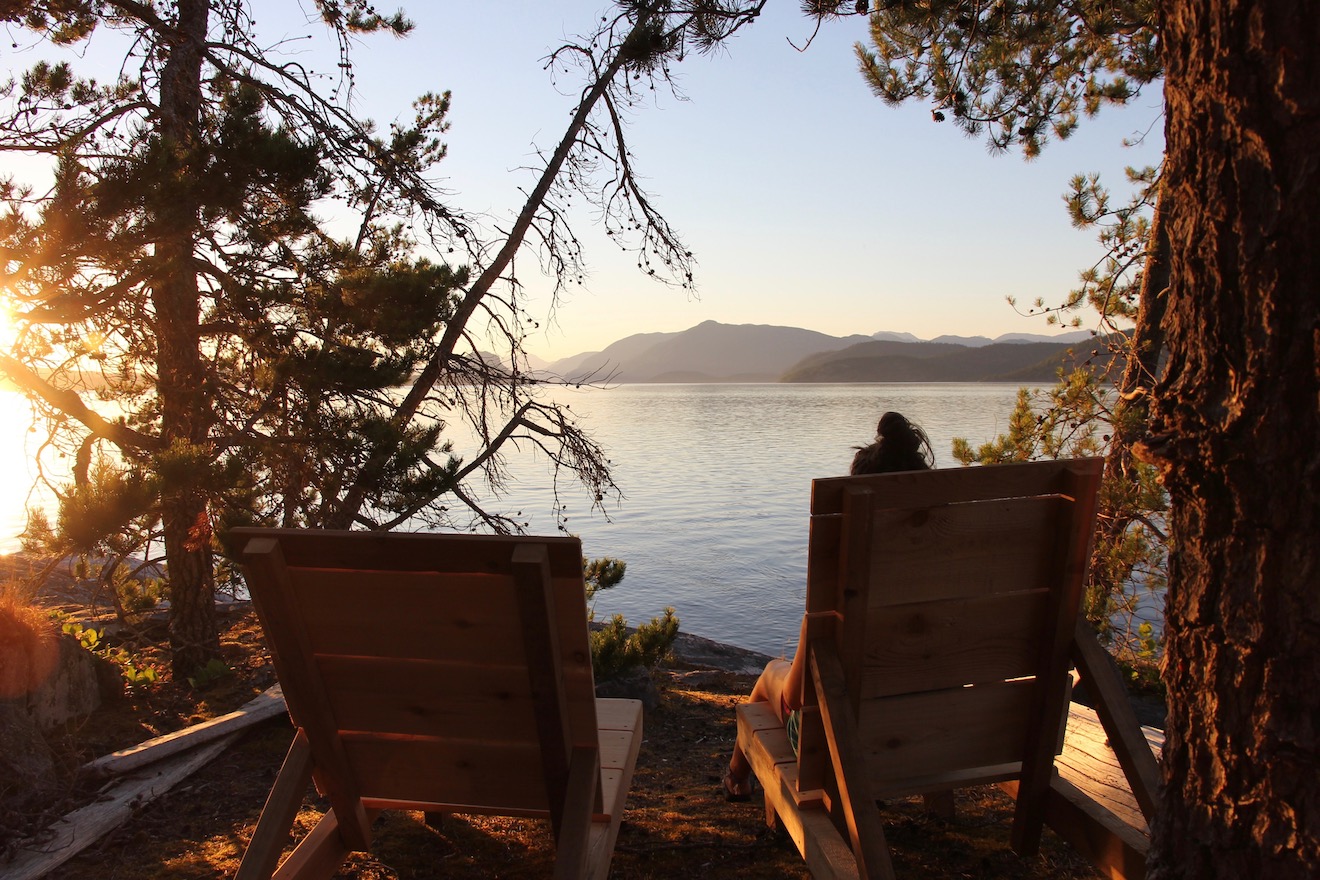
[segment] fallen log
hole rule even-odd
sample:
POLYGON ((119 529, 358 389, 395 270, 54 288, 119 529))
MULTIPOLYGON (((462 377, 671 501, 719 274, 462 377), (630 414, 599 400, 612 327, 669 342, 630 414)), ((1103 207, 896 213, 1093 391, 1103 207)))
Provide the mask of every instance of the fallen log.
POLYGON ((151 739, 132 747, 114 752, 94 760, 83 766, 82 771, 96 778, 125 774, 249 727, 286 711, 281 686, 276 684, 237 710, 196 725, 151 739))
POLYGON ((19 854, 3 868, 5 880, 38 880, 125 822, 139 809, 218 756, 239 736, 239 732, 231 732, 190 752, 160 761, 134 775, 124 777, 98 801, 67 814, 52 826, 50 838, 19 849, 19 854))
POLYGON ((249 727, 286 711, 281 688, 276 684, 236 711, 110 754, 85 764, 82 771, 95 777, 122 776, 99 800, 65 815, 49 829, 51 836, 19 848, 19 855, 3 868, 5 880, 38 880, 128 820, 133 813, 218 756, 249 727))

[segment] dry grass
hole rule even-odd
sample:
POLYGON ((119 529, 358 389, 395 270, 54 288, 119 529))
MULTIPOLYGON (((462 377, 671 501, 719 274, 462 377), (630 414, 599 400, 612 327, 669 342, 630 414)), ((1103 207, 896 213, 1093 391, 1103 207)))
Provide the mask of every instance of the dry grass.
POLYGON ((6 588, 0 591, 0 699, 10 699, 26 694, 49 674, 57 660, 56 635, 57 631, 53 622, 43 610, 32 605, 30 599, 17 592, 6 588))
MULTIPOLYGON (((735 734, 733 707, 751 688, 753 677, 706 670, 668 669, 660 671, 661 701, 645 718, 645 738, 610 876, 617 878, 797 878, 809 876, 790 840, 766 827, 759 794, 749 803, 727 804, 718 787, 735 734)), ((58 870, 58 877, 74 880, 232 877, 293 733, 285 720, 256 728, 214 762, 138 814, 128 824, 58 870)), ((353 856, 338 876, 374 880, 388 878, 526 878, 550 876, 552 856, 551 836, 542 821, 452 815, 438 828, 427 827, 419 814, 387 814, 378 821, 372 852, 353 856)), ((950 823, 926 816, 919 799, 886 804, 883 816, 900 878, 1090 878, 1096 875, 1048 831, 1041 856, 1020 859, 1007 848, 1012 803, 994 788, 959 792, 958 819, 950 823)), ((170 683, 128 696, 67 733, 69 746, 84 760, 202 718, 228 711, 270 683, 272 677, 255 623, 250 614, 233 622, 224 636, 226 658, 236 673, 200 696, 170 683)), ((298 819, 298 834, 309 829, 325 806, 311 793, 298 819)))

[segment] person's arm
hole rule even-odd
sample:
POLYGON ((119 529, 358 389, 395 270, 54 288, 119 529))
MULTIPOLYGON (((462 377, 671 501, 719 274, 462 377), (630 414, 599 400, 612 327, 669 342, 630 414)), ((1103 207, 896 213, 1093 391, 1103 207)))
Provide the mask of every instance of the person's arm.
POLYGON ((804 614, 801 626, 798 646, 785 681, 781 698, 786 708, 790 710, 800 709, 802 705, 805 678, 807 673, 807 654, 806 645, 809 619, 820 618, 838 619, 837 613, 830 611, 804 614))

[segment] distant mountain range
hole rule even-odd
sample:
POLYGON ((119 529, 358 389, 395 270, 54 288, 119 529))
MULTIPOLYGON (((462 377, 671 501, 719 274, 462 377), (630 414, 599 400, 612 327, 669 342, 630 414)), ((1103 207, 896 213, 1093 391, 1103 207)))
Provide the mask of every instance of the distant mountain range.
POLYGON ((1077 345, 1092 338, 1090 331, 1073 331, 1051 336, 1014 333, 994 338, 944 336, 924 342, 911 334, 882 331, 869 336, 836 337, 806 329, 764 325, 730 325, 708 321, 682 332, 637 334, 618 341, 599 352, 588 352, 548 363, 543 371, 574 381, 609 381, 630 383, 777 382, 1052 381, 1059 367, 1091 357, 1093 346, 1077 345))

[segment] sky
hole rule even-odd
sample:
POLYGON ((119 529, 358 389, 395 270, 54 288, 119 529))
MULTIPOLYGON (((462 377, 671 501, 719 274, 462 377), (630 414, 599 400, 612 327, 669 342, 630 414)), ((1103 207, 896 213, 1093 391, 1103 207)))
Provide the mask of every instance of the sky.
MULTIPOLYGON (((585 235, 591 276, 526 342, 531 353, 550 359, 598 349, 632 333, 682 330, 707 320, 802 327, 838 336, 900 330, 928 339, 942 334, 995 336, 1005 332, 1053 332, 1041 319, 1020 317, 1004 299, 1058 301, 1100 255, 1094 232, 1071 228, 1062 197, 1073 174, 1100 172, 1117 193, 1124 190, 1123 168, 1157 163, 1162 147, 1159 89, 1148 89, 1128 108, 1107 108, 1028 163, 1019 152, 995 155, 948 122, 934 123, 928 106, 915 101, 895 109, 872 96, 857 71, 852 45, 867 38, 864 19, 852 18, 827 25, 803 53, 812 26, 792 0, 772 0, 762 18, 713 56, 692 55, 676 66, 682 101, 664 93, 634 113, 630 123, 633 153, 650 191, 697 258, 697 296, 650 281, 602 235, 585 235)), ((404 6, 417 28, 406 40, 372 37, 356 51, 358 110, 382 122, 406 114, 411 97, 424 91, 452 90, 448 155, 438 169, 456 205, 507 220, 517 211, 538 148, 552 148, 566 123, 578 80, 555 81, 543 67, 545 56, 568 36, 586 32, 607 5, 598 1, 488 3, 432 1, 404 6)), ((532 283, 534 315, 548 310, 548 285, 532 283)))
MULTIPOLYGON (((899 330, 922 337, 1052 332, 1042 319, 1021 317, 1004 299, 1059 301, 1101 254, 1093 232, 1070 228, 1062 197, 1073 174, 1100 172, 1117 193, 1124 190, 1123 167, 1154 164, 1162 150, 1159 89, 1147 89, 1129 108, 1107 108, 1029 163, 1018 153, 990 155, 983 140, 970 139, 950 122, 936 123, 920 101, 894 109, 871 95, 857 71, 852 44, 867 37, 864 18, 853 17, 826 25, 803 52, 813 26, 793 0, 771 0, 764 16, 713 56, 692 54, 674 67, 682 97, 660 91, 632 115, 629 126, 634 163, 655 201, 697 258, 696 295, 649 280, 585 217, 579 217, 590 275, 550 312, 549 281, 533 278, 525 260, 518 271, 531 296, 528 309, 540 324, 525 343, 530 353, 550 360, 604 347, 633 333, 683 330, 705 321, 798 326, 837 336, 899 330)), ((582 80, 550 75, 544 59, 568 37, 589 32, 609 5, 601 0, 482 3, 416 0, 403 6, 417 28, 404 40, 374 34, 355 46, 354 110, 381 123, 411 118, 411 100, 425 91, 452 91, 448 153, 436 172, 453 206, 507 226, 535 178, 536 149, 551 149, 563 132, 582 80)), ((310 4, 273 7, 256 2, 258 34, 295 59, 319 54, 303 47, 327 44, 324 28, 305 19, 310 4)))

